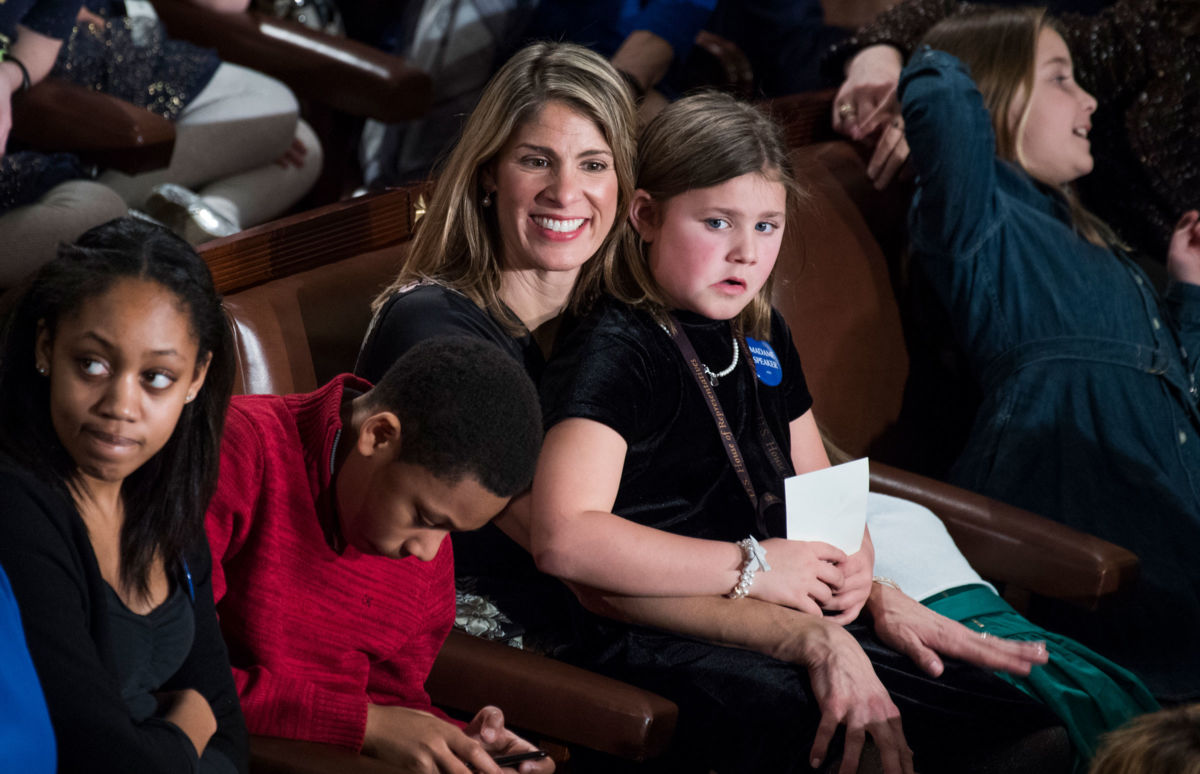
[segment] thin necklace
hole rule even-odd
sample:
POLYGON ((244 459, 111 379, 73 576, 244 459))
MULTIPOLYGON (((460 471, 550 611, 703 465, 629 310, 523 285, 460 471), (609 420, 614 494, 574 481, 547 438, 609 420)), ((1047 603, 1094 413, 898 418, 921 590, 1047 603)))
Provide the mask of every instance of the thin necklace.
MULTIPOLYGON (((736 367, 739 361, 740 349, 737 338, 731 335, 731 339, 733 348, 733 356, 732 361, 729 366, 719 372, 714 373, 707 365, 701 362, 701 366, 710 383, 711 386, 716 387, 720 379, 729 375, 736 367)), ((666 325, 659 323, 659 327, 670 336, 671 334, 666 325)))

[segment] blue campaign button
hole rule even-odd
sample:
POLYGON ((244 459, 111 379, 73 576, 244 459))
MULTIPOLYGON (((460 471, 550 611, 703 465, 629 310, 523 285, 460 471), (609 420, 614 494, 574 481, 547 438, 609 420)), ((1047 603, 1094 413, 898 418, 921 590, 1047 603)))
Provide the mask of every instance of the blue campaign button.
POLYGON ((782 379, 782 365, 775 351, 769 343, 748 337, 746 340, 758 379, 767 386, 778 386, 782 379))

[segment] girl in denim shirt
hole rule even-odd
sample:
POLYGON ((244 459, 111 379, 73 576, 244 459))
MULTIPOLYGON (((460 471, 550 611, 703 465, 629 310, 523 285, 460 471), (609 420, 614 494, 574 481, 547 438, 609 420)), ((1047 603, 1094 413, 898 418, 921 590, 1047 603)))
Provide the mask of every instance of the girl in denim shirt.
POLYGON ((954 17, 932 30, 901 76, 901 104, 918 185, 909 222, 913 251, 955 324, 956 335, 984 395, 970 438, 951 475, 956 483, 1035 511, 1134 550, 1142 563, 1136 590, 1111 609, 1078 622, 1075 634, 1141 674, 1159 697, 1176 700, 1200 699, 1200 577, 1194 558, 1200 548, 1200 408, 1197 401, 1200 358, 1200 224, 1196 210, 1183 215, 1173 235, 1167 264, 1172 281, 1162 299, 1103 223, 1078 206, 1068 185, 1093 169, 1088 133, 1097 101, 1074 82, 1068 47, 1040 10, 1012 9, 954 17))

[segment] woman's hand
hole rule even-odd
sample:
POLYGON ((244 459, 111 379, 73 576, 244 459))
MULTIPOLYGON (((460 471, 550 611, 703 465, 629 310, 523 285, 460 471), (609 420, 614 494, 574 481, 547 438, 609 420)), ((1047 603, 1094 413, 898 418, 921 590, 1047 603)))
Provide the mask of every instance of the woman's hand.
POLYGON ((368 708, 366 731, 362 753, 392 764, 408 774, 468 774, 472 769, 489 774, 501 774, 501 770, 494 762, 483 744, 452 724, 423 711, 397 706, 385 706, 370 704, 368 708))
POLYGON ((840 626, 826 621, 807 638, 803 663, 807 667, 813 692, 822 712, 810 756, 810 762, 815 769, 825 758, 829 743, 840 725, 846 725, 845 743, 839 774, 852 774, 856 771, 866 735, 870 734, 880 754, 885 774, 913 774, 913 758, 903 733, 899 711, 874 672, 872 664, 855 639, 840 626))
POLYGON ((856 140, 875 144, 875 149, 866 171, 878 190, 883 189, 895 176, 909 156, 897 93, 898 81, 903 64, 900 52, 890 45, 882 44, 863 49, 847 65, 846 78, 834 99, 832 123, 835 130, 856 140))
POLYGON ((12 127, 12 114, 11 99, 12 95, 20 85, 20 80, 14 85, 9 76, 15 72, 17 78, 22 77, 16 65, 5 65, 0 62, 0 160, 4 156, 7 139, 12 127))
POLYGON ((757 573, 749 593, 752 597, 820 616, 822 609, 833 602, 835 589, 845 584, 845 574, 842 566, 847 560, 846 554, 835 547, 822 542, 772 538, 762 542, 771 571, 757 573))
POLYGON ((1170 242, 1168 251, 1167 268, 1169 276, 1176 281, 1200 285, 1200 212, 1192 210, 1185 213, 1177 223, 1170 242))
POLYGON ((844 576, 843 583, 834 588, 834 596, 832 601, 823 608, 827 612, 836 611, 836 615, 829 616, 832 622, 844 625, 854 621, 867 601, 871 592, 874 562, 874 547, 868 530, 864 528, 864 534, 859 550, 849 556, 841 566, 844 576))
MULTIPOLYGON (((503 714, 498 707, 488 706, 480 710, 465 730, 467 735, 481 743, 488 754, 494 757, 504 755, 536 751, 536 747, 505 728, 503 714)), ((522 762, 517 769, 506 768, 502 771, 518 771, 522 774, 549 774, 555 770, 555 763, 548 758, 539 760, 522 762)))
POLYGON ((181 691, 161 692, 157 694, 163 718, 179 727, 189 739, 195 748, 198 756, 202 754, 208 742, 217 730, 217 722, 207 699, 197 691, 189 688, 181 691))
POLYGON ((939 677, 945 668, 940 656, 956 658, 990 670, 996 670, 1026 676, 1034 665, 1047 663, 1048 659, 1045 643, 1010 640, 991 636, 982 636, 959 623, 936 613, 898 590, 874 583, 867 606, 875 619, 875 632, 886 645, 904 654, 933 677, 939 677))

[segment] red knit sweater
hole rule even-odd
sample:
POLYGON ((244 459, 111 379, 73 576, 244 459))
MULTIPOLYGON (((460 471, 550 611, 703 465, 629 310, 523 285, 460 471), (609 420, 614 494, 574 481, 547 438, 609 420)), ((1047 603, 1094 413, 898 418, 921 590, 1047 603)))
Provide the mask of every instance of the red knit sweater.
POLYGON ((423 687, 433 661, 452 624, 454 613, 453 557, 449 539, 431 562, 368 556, 349 546, 341 556, 330 548, 324 533, 335 517, 331 505, 331 458, 340 424, 339 410, 344 388, 365 392, 370 384, 346 374, 313 393, 287 396, 237 396, 230 405, 221 452, 219 484, 207 514, 207 532, 213 556, 213 591, 247 725, 251 733, 328 743, 362 749, 368 703, 405 706, 446 716, 433 708, 423 687))

